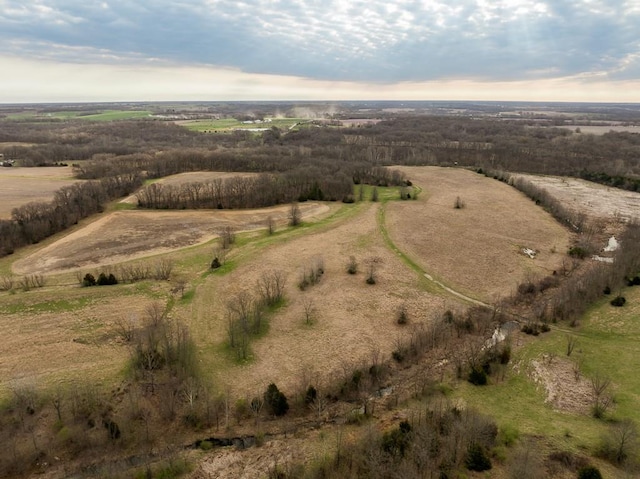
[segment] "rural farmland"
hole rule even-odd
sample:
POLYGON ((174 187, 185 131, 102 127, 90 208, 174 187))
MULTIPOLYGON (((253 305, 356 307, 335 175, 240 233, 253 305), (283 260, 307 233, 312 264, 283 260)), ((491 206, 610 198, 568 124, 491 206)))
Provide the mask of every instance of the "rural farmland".
MULTIPOLYGON (((312 477, 324 469, 329 477, 364 477, 374 462, 385 474, 396 466, 414 475, 427 440, 441 444, 426 460, 429 470, 482 477, 467 464, 475 443, 499 478, 508 478, 523 449, 531 452, 536 470, 569 479, 588 464, 615 478, 636 472, 632 449, 623 460, 602 452, 602 443, 621 426, 632 428, 640 420, 638 386, 631 365, 638 351, 634 321, 638 313, 640 261, 636 172, 622 178, 614 170, 600 171, 596 158, 611 143, 606 135, 591 138, 557 129, 549 140, 537 130, 487 114, 479 119, 379 111, 378 121, 290 130, 283 122, 264 132, 206 134, 172 120, 124 119, 92 123, 68 119, 2 120, 21 147, 22 164, 0 170, 6 214, 0 217, 0 333, 7 339, 0 353, 1 438, 12 447, 0 455, 1 472, 12 477, 61 477, 93 471, 107 477, 158 476, 179 464, 184 477, 312 477), (538 156, 559 154, 558 143, 583 155, 581 141, 593 142, 594 155, 570 162, 538 161, 538 156), (78 159, 75 167, 26 167, 46 151, 78 159), (585 164, 600 184, 583 180, 585 164), (535 156, 523 151, 521 144, 535 145, 535 156), (43 465, 37 457, 61 458, 43 465)), ((243 104, 229 122, 245 115, 243 104)), ((353 118, 355 112, 346 107, 342 118, 353 118)))

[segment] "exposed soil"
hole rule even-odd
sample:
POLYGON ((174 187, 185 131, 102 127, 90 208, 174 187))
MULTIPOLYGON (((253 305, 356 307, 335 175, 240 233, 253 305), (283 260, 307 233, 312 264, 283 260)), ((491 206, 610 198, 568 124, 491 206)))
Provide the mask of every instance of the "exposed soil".
POLYGON ((531 361, 531 374, 535 383, 541 385, 546 392, 546 401, 555 409, 575 413, 588 414, 593 403, 594 399, 591 382, 575 371, 576 364, 567 359, 558 357, 546 356, 538 360, 531 361))
POLYGON ((71 167, 43 167, 23 168, 15 167, 0 167, 0 219, 7 219, 11 217, 11 211, 15 208, 33 201, 51 201, 56 191, 65 186, 81 181, 73 178, 71 167))
POLYGON ((469 296, 490 302, 511 293, 521 281, 531 277, 539 277, 550 274, 559 267, 570 242, 570 233, 556 222, 552 217, 512 187, 466 170, 429 167, 399 167, 415 185, 423 189, 417 200, 389 203, 387 213, 388 232, 395 244, 434 278, 469 296), (524 247, 536 251, 534 260, 522 252, 524 247), (453 208, 458 196, 465 203, 462 209, 453 208))
MULTIPOLYGON (((75 231, 13 264, 12 268, 15 274, 53 274, 86 267, 96 267, 115 264, 203 243, 215 238, 223 227, 230 226, 236 231, 243 231, 264 228, 267 217, 271 216, 275 222, 281 225, 286 223, 290 205, 283 205, 277 207, 255 210, 142 211, 118 211, 104 215, 80 230, 75 231)), ((338 206, 308 202, 300 205, 302 217, 306 221, 325 216, 338 206)))

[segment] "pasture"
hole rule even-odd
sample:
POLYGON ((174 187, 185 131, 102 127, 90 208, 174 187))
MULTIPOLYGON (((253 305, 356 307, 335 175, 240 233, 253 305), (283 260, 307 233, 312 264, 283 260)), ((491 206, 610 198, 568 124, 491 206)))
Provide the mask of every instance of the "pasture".
MULTIPOLYGON (((309 383, 321 388, 354 381, 352 373, 389 360, 402 343, 447 311, 461 311, 474 300, 493 305, 512 294, 519 283, 545 276, 560 268, 574 236, 540 207, 508 185, 463 169, 424 167, 401 167, 414 186, 411 199, 400 200, 400 188, 378 188, 377 201, 371 201, 373 189, 365 186, 361 200, 352 204, 313 202, 299 203, 302 225, 289 226, 290 204, 256 210, 136 210, 131 203, 113 202, 106 212, 83 221, 71 229, 0 260, 0 270, 16 282, 12 291, 0 291, 0 333, 8 339, 0 354, 1 396, 17 387, 34 386, 47 390, 81 381, 113 390, 130 378, 134 346, 123 336, 123 328, 141 326, 153 308, 160 308, 174 324, 187 327, 194 342, 199 373, 215 393, 240 402, 259 396, 272 381, 290 396, 300 397, 309 383), (261 280, 276 272, 284 279, 284 301, 265 312, 265 327, 250 342, 247 356, 241 358, 229 347, 230 313, 245 298, 257 298, 261 280), (85 273, 118 272, 132 264, 152 264, 163 259, 174 265, 169 280, 148 279, 110 286, 80 287, 85 273), (235 242, 226 250, 224 264, 218 269, 210 269, 211 259, 221 251, 221 236, 227 227, 236 233, 235 242), (20 277, 42 274, 46 284, 40 288, 20 288, 20 277), (323 269, 318 282, 301 286, 311 269, 323 269), (266 233, 267 218, 274 220, 275 233, 266 233), (407 324, 398 324, 399 311, 404 311, 407 324), (535 251, 534 259, 523 253, 523 247, 535 251), (355 275, 346 271, 355 262, 355 275)), ((572 451, 592 451, 606 426, 589 416, 588 378, 601 370, 612 378, 616 402, 612 417, 637 417, 638 395, 631 364, 638 353, 636 319, 640 289, 628 290, 629 307, 613 308, 604 300, 593 307, 578 330, 559 325, 536 340, 517 331, 511 338, 514 354, 503 378, 482 389, 442 374, 440 387, 448 400, 493 415, 500 427, 544 438, 552 447, 572 451), (571 358, 563 357, 567 336, 576 336, 579 344, 571 358), (573 364, 579 365, 582 383, 573 379, 573 364)), ((308 442, 292 456, 292 442, 270 441, 247 477, 264 472, 263 456, 304 460, 327 454, 334 444, 321 434, 305 430, 308 442), (277 443, 286 449, 272 452, 277 443)), ((225 452, 203 460, 196 474, 243 474, 255 451, 245 453, 225 452)), ((416 388, 423 374, 393 363, 396 390, 416 388)), ((162 183, 176 185, 234 174, 194 172, 163 178, 162 183)), ((376 413, 389 426, 398 418, 418 414, 410 402, 397 411, 376 413)), ((434 364, 420 365, 433 373, 434 364)))
POLYGON ((310 120, 299 118, 272 118, 261 121, 244 122, 233 118, 226 118, 222 119, 183 120, 175 122, 193 131, 210 133, 221 132, 229 132, 235 130, 254 130, 258 131, 275 127, 282 130, 288 130, 310 120))
POLYGON ((69 110, 49 112, 29 111, 8 114, 6 118, 9 120, 29 120, 38 119, 43 120, 47 119, 56 120, 72 120, 101 121, 131 120, 151 117, 153 113, 147 110, 110 110, 105 110, 85 111, 69 110))
POLYGON ((516 190, 506 185, 466 170, 431 167, 405 167, 400 168, 414 183, 422 186, 424 191, 416 201, 390 203, 386 214, 390 235, 395 244, 434 278, 469 296, 490 303, 511 294, 520 283, 528 279, 546 276, 558 269, 569 246, 571 235, 549 215, 516 190), (523 253, 523 247, 537 252, 533 259, 523 253), (454 208, 458 196, 465 205, 461 208, 454 208))
MULTIPOLYGON (((307 202, 299 204, 304 224, 296 228, 287 227, 289 205, 257 210, 149 211, 112 209, 38 245, 34 245, 0 261, 3 272, 11 268, 15 277, 31 274, 45 275, 48 285, 38 290, 1 293, 13 304, 36 304, 38 314, 32 317, 30 308, 10 307, 6 325, 21 323, 25 332, 60 315, 92 324, 93 339, 73 348, 107 348, 116 371, 126 363, 128 349, 121 345, 104 345, 94 338, 113 338, 114 316, 96 311, 116 310, 120 316, 140 317, 150 302, 171 303, 171 316, 188 325, 198 347, 200 361, 209 378, 221 387, 232 383, 239 394, 249 394, 277 379, 284 388, 295 388, 303 375, 312 375, 326 382, 348 368, 376 357, 388 358, 399 340, 446 309, 460 309, 467 302, 453 291, 489 302, 510 294, 518 282, 530 276, 547 273, 558 265, 570 235, 530 201, 506 185, 460 169, 409 168, 404 170, 421 191, 417 200, 400 201, 397 188, 381 189, 377 203, 368 200, 371 190, 367 189, 364 200, 353 205, 307 202), (252 342, 250 362, 238 365, 225 349, 227 304, 244 291, 254 295, 257 281, 265 274, 278 270, 286 277, 285 304, 271 315, 268 333, 252 342), (174 279, 169 282, 147 281, 95 289, 78 287, 78 274, 118 271, 119 265, 168 258, 174 263, 174 279), (219 233, 228 226, 238 233, 238 241, 227 254, 228 267, 219 273, 207 274, 219 233), (321 261, 325 272, 319 284, 302 291, 298 286, 301 277, 317 261, 321 261), (177 277, 186 281, 187 299, 174 301, 170 292, 177 277), (399 309, 404 308, 411 322, 407 328, 396 324, 399 309), (275 221, 276 235, 267 236, 264 223, 269 216, 275 221), (524 246, 536 249, 539 255, 533 261, 519 250, 524 246), (459 211, 452 205, 458 193, 466 199, 466 207, 459 211), (357 275, 346 274, 351 256, 358 264, 357 275), (429 274, 451 290, 435 287, 422 273, 429 274), (370 269, 375 272, 376 285, 364 282, 370 269), (310 307, 315 319, 307 324, 304 316, 310 307), (119 308, 121 294, 131 299, 119 308), (412 269, 407 260, 420 266, 412 269)), ((60 336, 57 344, 75 341, 74 328, 64 322, 52 327, 60 336)), ((73 354, 74 367, 90 370, 98 366, 86 354, 73 354)), ((177 185, 203 174, 189 173, 162 180, 177 185)), ((31 366, 30 373, 46 382, 51 371, 31 366)), ((62 364, 67 359, 53 358, 46 364, 62 364)), ((64 347, 58 348, 69 359, 64 347)), ((10 379, 10 368, 3 378, 10 379)))

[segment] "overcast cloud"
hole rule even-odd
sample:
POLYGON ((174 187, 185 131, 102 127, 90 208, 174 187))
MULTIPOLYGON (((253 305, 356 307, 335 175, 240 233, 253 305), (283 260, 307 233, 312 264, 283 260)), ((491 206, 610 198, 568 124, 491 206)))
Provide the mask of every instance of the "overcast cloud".
MULTIPOLYGON (((588 83, 637 82, 640 77, 640 0, 452 0, 401 0, 395 1, 363 0, 177 0, 103 0, 0 0, 0 68, 6 62, 35 65, 109 67, 113 73, 143 68, 192 68, 211 73, 232 70, 248 79, 254 74, 349 84, 379 85, 382 91, 408 83, 573 81, 588 87, 588 83)), ((10 101, 6 94, 0 93, 0 101, 10 101)))

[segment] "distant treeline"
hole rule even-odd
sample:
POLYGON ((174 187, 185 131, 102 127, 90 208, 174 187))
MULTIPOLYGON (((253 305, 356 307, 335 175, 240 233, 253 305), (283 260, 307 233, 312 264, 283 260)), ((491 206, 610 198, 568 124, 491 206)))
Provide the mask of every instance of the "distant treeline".
POLYGON ((393 165, 451 165, 480 167, 489 170, 569 175, 637 191, 640 183, 640 134, 612 132, 600 136, 578 134, 564 128, 541 128, 527 122, 498 119, 426 116, 406 116, 361 127, 346 128, 317 126, 284 133, 274 128, 259 134, 244 132, 221 134, 196 133, 169 122, 151 121, 122 121, 103 123, 56 121, 1 121, 0 142, 23 143, 1 148, 6 158, 19 160, 21 165, 41 165, 73 162, 76 176, 81 179, 98 180, 59 191, 54 202, 25 205, 15 211, 12 220, 0 222, 0 254, 6 254, 23 245, 36 242, 101 209, 106 201, 132 193, 144 178, 159 178, 183 172, 214 171, 264 173, 257 178, 233 181, 224 187, 215 183, 184 187, 155 186, 140 193, 140 206, 157 208, 233 208, 266 206, 296 200, 348 200, 354 183, 396 185, 405 182, 403 176, 383 167, 393 165))
POLYGON ((201 182, 193 182, 180 185, 165 185, 155 182, 137 192, 138 206, 144 208, 167 209, 187 209, 214 208, 221 209, 258 208, 299 201, 315 200, 320 201, 340 201, 349 202, 353 201, 353 184, 362 182, 379 185, 403 185, 407 182, 400 172, 379 167, 354 172, 354 177, 347 177, 345 173, 330 175, 316 168, 292 171, 280 174, 266 173, 251 177, 240 176, 223 179, 219 178, 201 182))
MULTIPOLYGON (((148 173, 152 178, 187 170, 178 165, 195 152, 214 160, 215 168, 227 171, 279 172, 328 162, 341 171, 344 165, 361 163, 374 166, 404 165, 459 165, 511 171, 576 176, 604 174, 624 179, 615 182, 618 187, 625 187, 625 178, 640 178, 640 134, 614 131, 599 136, 574 132, 566 128, 538 127, 534 121, 442 116, 405 116, 361 127, 343 128, 331 126, 315 126, 285 133, 273 128, 258 135, 250 132, 236 132, 225 134, 204 134, 191 131, 169 122, 151 121, 129 121, 102 123, 32 121, 28 122, 3 121, 0 131, 0 142, 21 142, 32 145, 3 147, 5 157, 19 159, 22 164, 78 163, 83 178, 97 178, 106 176, 94 166, 84 166, 86 159, 98 164, 133 160, 137 156, 163 157, 163 161, 154 161, 148 173)), ((117 166, 103 165, 108 169, 117 166)))
POLYGON ((81 219, 103 210, 105 203, 119 197, 125 196, 134 192, 142 183, 140 175, 136 174, 129 174, 104 178, 94 181, 80 182, 70 186, 65 186, 56 192, 52 202, 31 202, 14 209, 10 220, 0 220, 0 256, 11 254, 17 248, 38 242, 77 223, 81 219))

